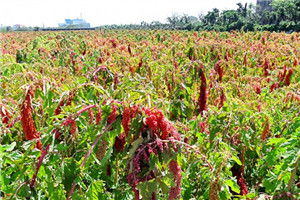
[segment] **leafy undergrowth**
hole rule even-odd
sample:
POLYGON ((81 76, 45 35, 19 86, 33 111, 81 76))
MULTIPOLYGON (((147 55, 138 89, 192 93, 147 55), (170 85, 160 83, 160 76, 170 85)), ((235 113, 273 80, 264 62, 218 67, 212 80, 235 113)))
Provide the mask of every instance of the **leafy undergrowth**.
POLYGON ((237 32, 224 33, 210 32, 156 31, 92 31, 88 32, 35 32, 2 34, 0 61, 0 197, 4 199, 201 199, 299 199, 300 189, 299 169, 300 149, 300 51, 300 33, 289 34, 262 32, 249 33, 237 32))

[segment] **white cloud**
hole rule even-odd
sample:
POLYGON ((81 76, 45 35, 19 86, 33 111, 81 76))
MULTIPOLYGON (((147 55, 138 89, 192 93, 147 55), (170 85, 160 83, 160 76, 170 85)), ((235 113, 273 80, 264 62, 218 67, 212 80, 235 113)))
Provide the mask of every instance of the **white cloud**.
POLYGON ((30 26, 42 26, 43 24, 46 26, 57 26, 58 23, 63 22, 65 18, 78 18, 82 12, 83 17, 94 26, 106 24, 116 24, 139 23, 144 20, 148 22, 156 20, 163 21, 174 13, 180 14, 184 13, 197 16, 199 13, 208 11, 215 7, 221 9, 229 9, 236 8, 236 3, 240 2, 243 3, 255 3, 257 0, 169 0, 105 0, 107 1, 99 0, 52 0, 48 1, 44 0, 0 0, 0 24, 7 25, 20 24, 30 26))

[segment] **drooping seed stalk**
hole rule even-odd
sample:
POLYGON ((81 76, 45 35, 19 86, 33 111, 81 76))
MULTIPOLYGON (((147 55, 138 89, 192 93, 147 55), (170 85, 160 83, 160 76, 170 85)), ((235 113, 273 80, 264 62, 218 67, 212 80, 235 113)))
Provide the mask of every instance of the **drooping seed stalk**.
POLYGON ((34 93, 32 87, 28 87, 25 98, 21 106, 21 122, 23 130, 26 140, 29 140, 38 139, 36 148, 41 149, 42 147, 42 145, 39 139, 40 138, 40 134, 37 132, 33 118, 32 113, 33 112, 32 105, 32 99, 34 95, 34 93))

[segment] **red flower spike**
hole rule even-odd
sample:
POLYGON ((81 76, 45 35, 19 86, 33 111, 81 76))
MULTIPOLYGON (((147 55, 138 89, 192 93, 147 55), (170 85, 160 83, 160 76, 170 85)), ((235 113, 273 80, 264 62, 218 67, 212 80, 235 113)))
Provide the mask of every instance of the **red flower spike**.
POLYGON ((129 108, 124 108, 123 114, 122 117, 122 125, 124 129, 125 135, 127 136, 129 132, 130 128, 131 114, 131 109, 129 108))
MULTIPOLYGON (((23 130, 26 140, 29 140, 38 139, 40 138, 40 134, 37 132, 33 118, 32 113, 33 111, 31 101, 34 95, 33 89, 30 87, 29 87, 26 94, 25 99, 22 105, 21 106, 21 122, 23 130)), ((41 145, 42 146, 39 140, 38 140, 37 147, 37 148, 41 149, 41 145)))
POLYGON ((71 135, 75 135, 77 131, 77 126, 76 121, 72 118, 74 117, 68 117, 62 124, 62 126, 69 126, 70 128, 70 133, 71 135))
POLYGON ((70 125, 70 133, 71 135, 75 135, 77 131, 77 125, 75 120, 74 119, 70 125))
POLYGON ((291 77, 293 73, 293 69, 291 67, 288 71, 287 76, 286 74, 285 81, 284 82, 286 86, 289 86, 290 85, 291 77))
POLYGON ((122 135, 116 137, 115 139, 114 148, 115 148, 117 153, 122 152, 124 149, 126 141, 126 140, 125 136, 126 137, 124 133, 120 134, 122 135))
POLYGON ((113 48, 116 48, 117 46, 116 40, 115 39, 111 39, 110 41, 112 45, 113 48))
POLYGON ((172 187, 169 192, 169 198, 167 199, 171 200, 178 199, 180 195, 181 189, 181 180, 182 178, 181 173, 181 169, 176 160, 171 160, 169 164, 169 169, 172 174, 173 174, 174 180, 176 184, 176 186, 172 187))
POLYGON ((293 64, 295 68, 298 64, 298 61, 295 57, 294 59, 294 63, 293 64))
POLYGON ((218 105, 219 109, 222 108, 226 99, 226 97, 224 92, 222 89, 221 93, 219 107, 218 105))
POLYGON ((268 76, 269 74, 269 70, 268 72, 269 66, 269 62, 267 58, 266 57, 264 64, 263 63, 264 72, 264 76, 268 76))
POLYGON ((132 51, 130 45, 128 45, 128 52, 132 57, 132 51))
POLYGON ((247 195, 248 193, 247 185, 245 179, 243 178, 244 174, 244 167, 236 165, 234 165, 231 169, 233 176, 237 178, 237 184, 239 185, 240 189, 240 195, 247 195))
POLYGON ((261 135, 261 140, 264 141, 265 141, 268 136, 270 132, 270 127, 269 120, 267 117, 266 120, 263 124, 263 128, 264 127, 263 131, 261 135))
POLYGON ((98 107, 98 112, 96 116, 96 125, 99 125, 100 121, 101 123, 102 117, 102 112, 100 107, 98 107))
POLYGON ((3 124, 7 124, 8 125, 10 120, 12 117, 11 113, 3 106, 5 105, 0 104, 0 115, 2 118, 2 122, 3 124))
POLYGON ((91 108, 89 111, 88 109, 89 123, 92 124, 94 120, 94 114, 91 108))
POLYGON ((113 123, 116 119, 117 115, 117 106, 113 104, 112 105, 112 111, 110 115, 108 116, 107 123, 109 124, 113 123))
POLYGON ((201 81, 200 90, 200 95, 198 101, 198 110, 201 115, 203 114, 203 112, 207 110, 207 83, 206 78, 202 69, 200 69, 200 77, 201 81))
POLYGON ((256 93, 257 94, 261 94, 261 89, 260 85, 256 84, 255 86, 254 84, 254 89, 256 93))
POLYGON ((223 61, 220 60, 215 64, 214 69, 217 73, 218 73, 219 77, 218 81, 221 82, 222 82, 223 74, 224 76, 224 71, 222 67, 221 66, 221 62, 223 61))
POLYGON ((272 84, 270 88, 270 92, 272 92, 276 89, 279 88, 279 83, 276 83, 272 84))
POLYGON ((118 73, 115 73, 114 76, 114 85, 118 85, 120 82, 118 73))
POLYGON ((162 139, 166 139, 169 137, 173 137, 177 140, 180 140, 180 136, 179 134, 171 123, 165 119, 163 114, 160 110, 154 109, 143 109, 146 115, 148 115, 148 116, 145 121, 146 126, 153 132, 151 133, 162 139))
POLYGON ((138 65, 138 68, 141 68, 143 64, 143 60, 141 59, 138 65))

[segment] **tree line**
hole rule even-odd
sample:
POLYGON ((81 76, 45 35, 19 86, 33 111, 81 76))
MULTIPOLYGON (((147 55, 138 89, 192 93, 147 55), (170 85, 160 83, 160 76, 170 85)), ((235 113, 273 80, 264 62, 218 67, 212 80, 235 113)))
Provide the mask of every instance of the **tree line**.
POLYGON ((174 15, 167 18, 167 23, 162 23, 158 21, 154 21, 150 23, 144 22, 140 24, 118 25, 108 25, 97 27, 100 29, 161 29, 184 30, 192 30, 199 31, 203 30, 216 31, 230 31, 234 30, 251 31, 283 31, 287 32, 300 31, 300 0, 276 0, 271 3, 270 8, 266 10, 258 9, 252 4, 247 4, 238 3, 236 9, 219 11, 221 10, 214 8, 206 14, 201 14, 197 17, 189 15, 174 15))

